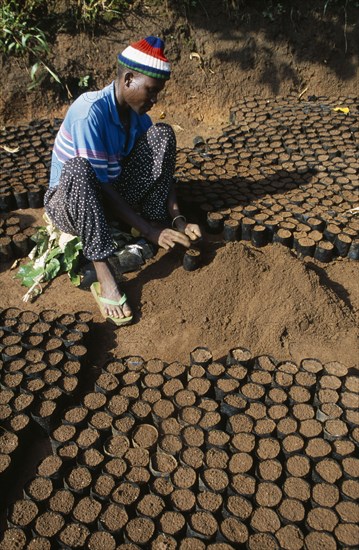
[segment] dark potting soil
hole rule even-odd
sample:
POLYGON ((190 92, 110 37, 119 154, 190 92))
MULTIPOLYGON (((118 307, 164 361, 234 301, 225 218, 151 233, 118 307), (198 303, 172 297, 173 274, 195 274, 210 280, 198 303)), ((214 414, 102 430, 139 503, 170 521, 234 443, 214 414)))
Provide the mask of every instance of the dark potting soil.
POLYGON ((160 432, 164 434, 179 435, 181 432, 181 425, 177 419, 172 417, 168 418, 166 418, 160 422, 160 432))
POLYGON ((138 400, 140 401, 135 401, 130 407, 130 411, 139 419, 145 419, 150 415, 151 411, 151 406, 147 403, 144 401, 138 400))
POLYGON ((183 423, 189 425, 194 425, 198 424, 202 416, 202 410, 197 407, 185 407, 180 410, 180 418, 183 423))
POLYGON ((273 510, 269 508, 258 506, 254 511, 250 523, 253 529, 260 532, 265 532, 274 533, 281 527, 280 520, 277 513, 273 510))
POLYGON ((76 432, 76 428, 75 426, 67 425, 61 425, 61 426, 55 429, 52 434, 52 438, 56 441, 62 443, 72 440, 76 432))
POLYGON ((310 529, 330 532, 334 531, 335 528, 339 521, 339 518, 333 510, 321 507, 317 507, 310 510, 307 515, 306 522, 310 529))
POLYGON ((340 498, 339 490, 336 485, 332 484, 324 483, 317 483, 312 486, 312 499, 317 505, 325 507, 333 508, 338 502, 340 498))
POLYGON ((278 509, 279 515, 283 518, 285 522, 292 522, 296 523, 302 521, 305 516, 305 509, 301 501, 296 499, 284 498, 278 509))
POLYGON ((73 508, 75 500, 73 493, 71 491, 64 489, 58 489, 49 500, 49 507, 52 511, 62 513, 60 514, 66 515, 70 513, 73 508))
POLYGON ((160 450, 167 452, 170 454, 175 454, 179 452, 182 448, 182 442, 180 437, 179 436, 171 435, 165 435, 161 440, 159 444, 160 450))
POLYGON ((195 469, 198 469, 203 465, 204 461, 204 454, 202 450, 200 448, 196 447, 190 447, 190 446, 185 448, 181 454, 181 458, 183 462, 189 466, 190 466, 195 469))
POLYGON ((160 400, 162 396, 160 391, 158 389, 154 388, 146 388, 142 393, 142 398, 144 401, 152 404, 160 400))
POLYGON ((355 480, 343 480, 341 486, 341 490, 344 495, 354 500, 358 499, 359 497, 359 481, 355 480))
POLYGON ((130 447, 130 443, 127 437, 123 435, 118 434, 110 437, 104 444, 104 450, 107 455, 114 457, 122 457, 130 447))
POLYGON ((0 436, 0 453, 6 454, 10 454, 14 452, 18 445, 18 436, 15 434, 11 434, 10 432, 4 431, 0 436))
POLYGON ((196 400, 196 395, 193 391, 185 389, 177 392, 175 396, 175 401, 176 403, 179 407, 192 406, 195 404, 196 400))
POLYGON ((132 467, 126 474, 126 479, 131 482, 141 485, 143 485, 147 484, 150 480, 151 475, 148 469, 147 468, 137 467, 132 467))
POLYGON ((264 439, 261 439, 258 444, 257 451, 256 451, 259 458, 263 460, 276 458, 280 451, 280 445, 278 441, 272 438, 268 438, 264 439))
POLYGON ((49 539, 45 537, 37 536, 36 536, 29 542, 26 548, 26 550, 51 550, 51 543, 49 539))
POLYGON ((159 478, 154 479, 152 483, 152 487, 154 492, 161 496, 167 496, 171 494, 174 489, 174 487, 171 481, 167 479, 159 477, 159 478))
POLYGON ((126 506, 132 504, 137 501, 140 495, 140 488, 136 484, 132 484, 128 482, 124 481, 117 484, 112 494, 112 500, 118 504, 126 506))
POLYGON ((165 503, 163 499, 156 495, 152 495, 148 494, 149 495, 145 495, 137 505, 137 510, 141 515, 146 516, 152 518, 156 518, 162 513, 165 508, 165 503))
POLYGON ((204 431, 198 426, 187 426, 189 427, 185 427, 182 431, 182 435, 183 439, 188 446, 197 446, 199 447, 203 445, 205 437, 204 431))
MULTIPOLYGON (((234 449, 235 449, 241 452, 250 452, 255 448, 256 442, 255 436, 254 434, 244 433, 238 433, 240 434, 235 434, 232 438, 231 443, 234 449)), ((211 434, 210 432, 209 437, 211 434)))
POLYGON ((305 477, 310 471, 310 461, 307 456, 299 455, 294 455, 287 458, 286 464, 286 468, 288 473, 293 476, 298 477, 305 477))
POLYGON ((127 469, 127 465, 124 459, 120 458, 112 458, 112 459, 106 462, 103 468, 103 471, 118 479, 125 473, 127 469))
POLYGON ((273 536, 268 533, 256 533, 249 536, 248 545, 249 550, 278 550, 278 542, 273 536))
POLYGON ((256 494, 255 495, 256 501, 259 506, 268 507, 274 507, 278 505, 282 498, 282 492, 280 488, 276 484, 269 482, 260 482, 257 486, 256 494))
POLYGON ((152 456, 151 461, 152 467, 154 470, 163 474, 168 474, 172 472, 177 466, 177 460, 173 456, 163 452, 157 452, 152 456))
POLYGON ((147 518, 136 518, 130 520, 127 524, 125 528, 126 532, 128 538, 135 543, 143 544, 148 543, 152 536, 155 530, 155 524, 151 519, 147 518))
POLYGON ((81 423, 86 417, 88 413, 88 411, 86 407, 76 406, 78 407, 73 407, 65 412, 64 419, 65 422, 76 425, 81 423))
POLYGON ((253 510, 253 506, 252 506, 251 502, 243 497, 236 495, 230 495, 227 500, 226 505, 229 512, 240 519, 245 520, 249 518, 253 510))
POLYGON ((329 455, 331 451, 331 447, 329 442, 321 438, 314 438, 309 440, 305 450, 306 455, 313 459, 323 458, 329 455))
POLYGON ((111 532, 116 532, 123 528, 127 524, 128 516, 126 511, 121 505, 110 503, 104 511, 101 516, 101 522, 105 528, 106 528, 111 532))
POLYGON ((13 528, 15 529, 7 529, 5 532, 1 542, 0 543, 0 550, 8 550, 9 548, 13 548, 19 550, 25 549, 26 545, 26 536, 25 532, 21 529, 13 528))
POLYGON ((63 460, 69 459, 73 459, 77 456, 79 449, 78 445, 74 442, 69 442, 61 446, 57 449, 57 453, 59 457, 65 459, 63 460))
POLYGON ((177 546, 177 543, 174 537, 173 537, 169 535, 161 534, 151 541, 151 550, 161 550, 164 548, 167 550, 176 550, 177 546))
POLYGON ((38 506, 33 501, 25 499, 19 499, 13 504, 12 509, 10 515, 10 521, 15 525, 21 527, 27 526, 34 520, 38 513, 38 506))
POLYGON ((90 468, 95 468, 99 466, 103 461, 104 460, 104 456, 101 452, 96 449, 92 448, 88 449, 86 449, 82 454, 81 459, 84 465, 89 467, 90 468))
POLYGON ((191 487, 196 483, 197 479, 197 475, 195 470, 189 466, 178 466, 176 470, 172 474, 172 480, 173 484, 176 488, 187 489, 191 487))
POLYGON ((253 465, 253 459, 250 454, 246 453, 239 452, 232 454, 230 459, 228 467, 229 474, 246 473, 251 469, 253 465))
POLYGON ((279 542, 281 548, 285 548, 289 550, 299 550, 303 548, 304 534, 298 526, 292 525, 286 525, 277 530, 276 537, 279 542))
POLYGON ((70 548, 79 548, 84 547, 86 541, 90 534, 89 529, 84 525, 76 523, 70 523, 64 527, 58 536, 58 540, 64 545, 70 548))
POLYGON ((84 406, 91 410, 99 409, 100 408, 104 406, 106 402, 106 397, 105 395, 98 392, 91 392, 87 394, 86 394, 83 400, 84 406))
POLYGON ((283 490, 287 497, 291 498, 298 499, 304 502, 309 500, 311 492, 310 489, 310 485, 307 481, 300 478, 292 477, 288 477, 284 482, 283 486, 283 490))
POLYGON ((60 531, 64 525, 64 519, 60 513, 50 511, 49 512, 45 512, 38 516, 35 523, 35 529, 37 533, 41 536, 48 537, 52 537, 60 531))
POLYGON ((87 468, 79 466, 72 469, 67 477, 67 481, 69 486, 76 491, 80 491, 90 486, 92 479, 91 474, 87 468))
POLYGON ((139 466, 144 467, 148 466, 150 459, 150 455, 148 450, 143 448, 137 447, 139 448, 131 448, 126 452, 125 457, 126 462, 131 466, 139 466))
POLYGON ((198 507, 206 511, 213 513, 217 512, 223 504, 223 499, 222 495, 214 493, 213 491, 200 491, 197 495, 197 499, 198 507))
POLYGON ((96 444, 96 443, 100 438, 100 434, 98 430, 94 428, 86 428, 82 430, 81 430, 76 440, 80 448, 87 448, 92 446, 96 444))
POLYGON ((185 538, 181 541, 179 546, 179 550, 205 550, 206 546, 206 544, 198 538, 192 537, 188 538, 185 538))
POLYGON ((98 532, 93 532, 90 536, 87 541, 87 546, 89 550, 116 550, 116 543, 115 539, 111 534, 104 531, 96 531, 98 532))
POLYGON ((90 497, 85 497, 78 501, 74 509, 73 514, 74 519, 82 523, 86 524, 90 524, 94 522, 100 514, 102 508, 101 503, 90 497))
POLYGON ((179 532, 184 528, 185 524, 185 519, 184 515, 179 512, 168 511, 163 513, 159 520, 159 525, 161 530, 165 533, 170 535, 174 535, 179 532))
POLYGON ((111 475, 107 474, 100 474, 94 484, 93 489, 95 493, 101 497, 108 497, 115 486, 115 480, 111 475))
POLYGON ((195 506, 196 500, 195 493, 188 489, 175 489, 171 494, 170 499, 174 510, 178 510, 180 512, 187 512, 191 510, 195 506))
POLYGON ((205 462, 209 468, 219 468, 226 469, 229 459, 227 452, 222 449, 210 448, 212 449, 207 450, 205 454, 205 462))
POLYGON ((242 523, 238 518, 230 517, 223 520, 220 525, 220 530, 223 535, 230 543, 237 544, 244 544, 248 539, 248 530, 244 523, 242 523))
POLYGON ((37 476, 31 481, 26 489, 26 493, 35 501, 43 501, 49 498, 51 494, 53 489, 53 485, 50 479, 41 476, 37 476))
POLYGON ((142 448, 149 448, 153 447, 156 443, 158 438, 158 430, 154 426, 143 424, 136 429, 133 435, 133 440, 134 444, 142 448))

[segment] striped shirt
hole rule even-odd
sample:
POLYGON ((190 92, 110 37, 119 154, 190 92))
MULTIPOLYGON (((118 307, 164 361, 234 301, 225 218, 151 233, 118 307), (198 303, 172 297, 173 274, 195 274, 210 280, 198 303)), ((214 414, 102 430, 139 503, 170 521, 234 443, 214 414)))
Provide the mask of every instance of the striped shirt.
POLYGON ((148 114, 138 115, 131 109, 130 116, 130 129, 129 136, 126 143, 126 133, 120 119, 116 105, 114 83, 114 82, 99 91, 85 93, 76 99, 69 109, 55 139, 52 155, 50 179, 50 188, 58 185, 63 165, 66 161, 74 157, 80 157, 88 159, 101 183, 110 183, 120 176, 121 170, 121 161, 130 153, 139 137, 148 130, 152 123, 148 114))

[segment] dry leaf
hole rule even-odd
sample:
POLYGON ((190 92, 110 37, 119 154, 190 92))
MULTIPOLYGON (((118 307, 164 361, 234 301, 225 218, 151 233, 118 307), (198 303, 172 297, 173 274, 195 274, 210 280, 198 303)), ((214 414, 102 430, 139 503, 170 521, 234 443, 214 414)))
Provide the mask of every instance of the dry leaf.
POLYGON ((3 146, 1 145, 0 147, 6 151, 6 152, 11 153, 16 153, 20 151, 20 147, 18 147, 12 148, 5 145, 3 146))
POLYGON ((19 263, 20 263, 20 259, 16 259, 10 267, 10 270, 12 270, 18 267, 19 263))

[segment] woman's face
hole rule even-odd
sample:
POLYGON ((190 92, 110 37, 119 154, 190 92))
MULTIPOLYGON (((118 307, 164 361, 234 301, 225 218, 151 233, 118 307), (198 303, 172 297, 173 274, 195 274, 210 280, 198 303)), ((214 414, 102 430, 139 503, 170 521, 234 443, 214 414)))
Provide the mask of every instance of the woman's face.
POLYGON ((158 95, 163 89, 165 85, 165 80, 157 79, 138 73, 126 73, 125 77, 124 98, 126 102, 136 113, 141 115, 149 111, 158 100, 158 95))

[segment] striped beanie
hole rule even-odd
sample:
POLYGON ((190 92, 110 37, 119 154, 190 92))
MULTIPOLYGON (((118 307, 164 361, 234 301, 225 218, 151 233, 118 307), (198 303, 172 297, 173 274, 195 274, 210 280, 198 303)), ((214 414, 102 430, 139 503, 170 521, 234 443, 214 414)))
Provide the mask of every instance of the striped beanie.
POLYGON ((122 53, 118 54, 118 63, 137 72, 142 73, 153 78, 166 80, 170 78, 170 65, 167 58, 164 55, 164 43, 159 37, 150 36, 149 37, 129 45, 122 53))

